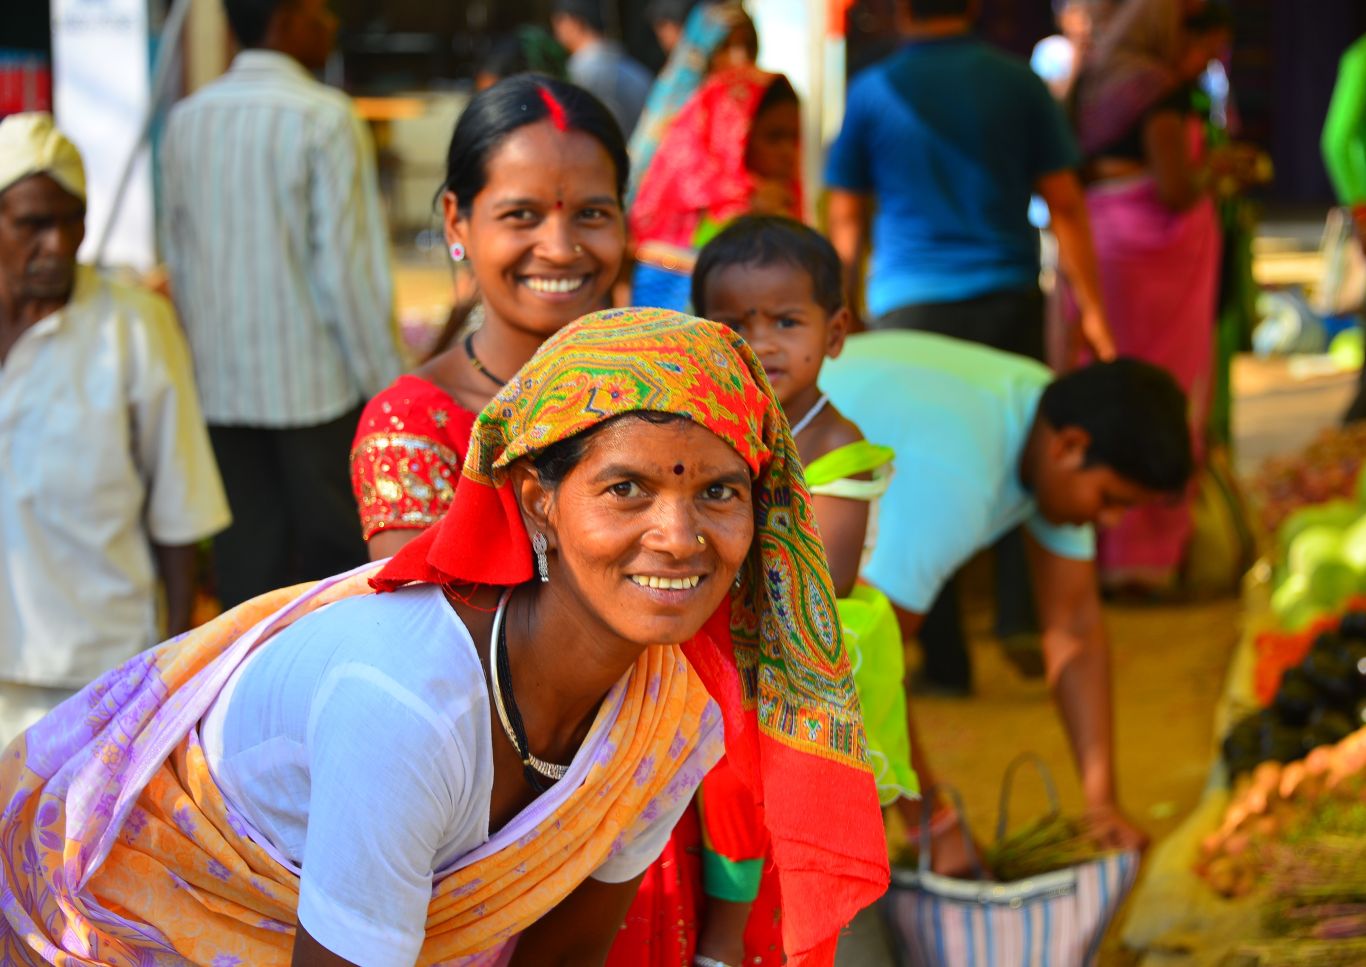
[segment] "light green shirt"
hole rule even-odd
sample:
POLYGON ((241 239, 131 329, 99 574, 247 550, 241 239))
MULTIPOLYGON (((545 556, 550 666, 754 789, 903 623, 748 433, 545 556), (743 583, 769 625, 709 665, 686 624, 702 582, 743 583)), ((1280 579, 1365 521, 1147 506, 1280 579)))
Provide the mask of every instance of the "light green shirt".
POLYGON ((1044 548, 1064 558, 1089 559, 1095 555, 1093 529, 1051 524, 1039 514, 1033 495, 1024 489, 1018 471, 1042 393, 1054 375, 1035 360, 956 339, 925 333, 889 330, 851 336, 839 358, 825 361, 819 384, 842 413, 859 426, 867 440, 895 450, 896 468, 880 509, 878 539, 863 576, 900 606, 924 613, 944 583, 967 559, 1014 527, 1024 524, 1044 548))

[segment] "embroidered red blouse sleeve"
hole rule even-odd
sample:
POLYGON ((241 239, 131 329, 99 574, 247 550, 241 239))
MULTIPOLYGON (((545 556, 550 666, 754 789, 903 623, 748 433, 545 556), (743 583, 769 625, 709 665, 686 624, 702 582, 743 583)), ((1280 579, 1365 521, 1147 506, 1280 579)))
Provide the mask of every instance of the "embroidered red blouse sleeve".
POLYGON ((441 390, 417 377, 403 376, 370 401, 363 412, 350 455, 351 481, 366 541, 382 530, 400 529, 421 530, 436 522, 448 509, 453 499, 474 415, 463 409, 441 390))

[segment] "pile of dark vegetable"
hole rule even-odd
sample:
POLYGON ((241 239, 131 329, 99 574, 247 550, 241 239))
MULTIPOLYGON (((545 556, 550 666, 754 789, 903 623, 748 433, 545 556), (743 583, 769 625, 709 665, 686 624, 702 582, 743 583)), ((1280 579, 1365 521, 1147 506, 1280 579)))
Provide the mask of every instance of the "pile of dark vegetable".
POLYGON ((1347 611, 1336 630, 1320 633, 1302 664, 1286 672, 1270 706, 1245 718, 1230 731, 1223 744, 1223 756, 1232 778, 1251 771, 1263 761, 1287 763, 1304 757, 1316 748, 1337 743, 1366 724, 1366 610, 1347 611))

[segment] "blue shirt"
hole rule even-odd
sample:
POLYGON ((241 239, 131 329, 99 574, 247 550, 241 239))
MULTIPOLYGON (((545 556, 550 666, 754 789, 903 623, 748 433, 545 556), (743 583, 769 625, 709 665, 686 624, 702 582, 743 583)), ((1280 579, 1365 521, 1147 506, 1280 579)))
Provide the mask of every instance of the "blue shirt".
POLYGON ((858 425, 868 440, 896 450, 896 469, 879 509, 876 544, 863 576, 901 606, 924 614, 947 579, 972 555, 1022 523, 1044 548, 1062 557, 1085 560, 1094 557, 1093 528, 1054 524, 1044 519, 1020 479, 1020 465, 1042 394, 1054 375, 1039 362, 953 338, 901 329, 851 336, 839 358, 825 361, 819 386, 843 414, 858 425))
POLYGON ((829 187, 876 196, 867 307, 874 317, 917 303, 957 301, 1036 285, 1039 268, 1037 235, 1027 218, 1031 190, 1039 177, 1077 166, 1081 157, 1064 113, 1027 64, 970 36, 914 43, 860 74, 851 84, 843 127, 828 156, 826 179, 829 187))

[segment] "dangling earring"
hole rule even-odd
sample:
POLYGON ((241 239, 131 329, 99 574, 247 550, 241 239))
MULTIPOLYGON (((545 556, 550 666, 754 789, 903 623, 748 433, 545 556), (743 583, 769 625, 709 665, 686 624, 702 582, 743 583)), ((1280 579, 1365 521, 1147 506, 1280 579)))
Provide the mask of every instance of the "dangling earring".
POLYGON ((531 538, 532 547, 536 557, 540 581, 545 584, 549 582, 548 560, 547 555, 548 543, 544 534, 536 531, 531 538))
POLYGON ((449 247, 449 252, 451 259, 455 262, 460 262, 464 260, 466 256, 466 252, 464 247, 460 242, 456 241, 451 243, 449 247))

